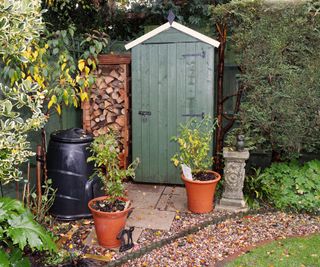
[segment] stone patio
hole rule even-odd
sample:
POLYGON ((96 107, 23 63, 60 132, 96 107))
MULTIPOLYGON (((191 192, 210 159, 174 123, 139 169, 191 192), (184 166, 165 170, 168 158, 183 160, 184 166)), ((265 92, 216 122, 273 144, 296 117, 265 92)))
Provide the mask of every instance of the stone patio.
MULTIPOLYGON (((133 235, 133 242, 136 243, 140 236, 143 230, 147 228, 157 230, 162 230, 169 231, 175 216, 177 210, 184 212, 187 211, 187 199, 185 189, 183 186, 172 186, 148 184, 127 183, 126 188, 128 193, 128 197, 132 202, 134 209, 127 221, 126 227, 134 226, 135 228, 133 235)), ((98 246, 94 229, 92 231, 88 236, 85 243, 91 246, 98 246)))

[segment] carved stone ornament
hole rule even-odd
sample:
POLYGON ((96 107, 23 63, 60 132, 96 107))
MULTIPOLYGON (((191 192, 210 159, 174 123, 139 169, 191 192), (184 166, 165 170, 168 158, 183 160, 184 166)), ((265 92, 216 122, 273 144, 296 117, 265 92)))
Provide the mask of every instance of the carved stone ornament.
POLYGON ((219 204, 217 208, 221 209, 238 210, 246 210, 247 208, 243 195, 243 189, 245 174, 245 167, 246 163, 245 162, 249 157, 249 153, 247 150, 239 151, 233 151, 224 147, 223 154, 225 160, 224 175, 224 190, 219 204))

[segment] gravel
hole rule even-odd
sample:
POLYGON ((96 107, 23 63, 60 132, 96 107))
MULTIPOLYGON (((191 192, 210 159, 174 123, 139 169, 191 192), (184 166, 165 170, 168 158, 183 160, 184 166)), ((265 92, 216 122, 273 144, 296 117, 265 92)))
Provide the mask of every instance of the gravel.
MULTIPOLYGON (((122 267, 137 266, 214 266, 215 263, 224 259, 246 247, 248 247, 266 240, 278 239, 285 238, 289 236, 308 235, 314 233, 320 233, 320 217, 303 214, 291 214, 280 212, 271 212, 273 213, 260 214, 249 216, 245 216, 240 219, 228 219, 221 223, 209 226, 195 233, 180 238, 175 241, 160 248, 154 250, 135 260, 130 260, 126 263, 122 267)), ((182 228, 194 221, 196 216, 203 216, 190 214, 188 223, 182 222, 175 222, 182 219, 183 215, 173 223, 172 230, 168 233, 162 233, 158 231, 154 231, 146 230, 138 241, 139 247, 172 234, 177 230, 179 224, 182 228)))
MULTIPOLYGON (((193 233, 174 240, 170 243, 159 248, 154 249, 150 252, 134 260, 129 260, 122 267, 137 266, 150 266, 154 267, 159 266, 213 266, 217 262, 229 257, 233 254, 253 245, 261 243, 262 241, 283 238, 290 236, 307 235, 314 233, 320 233, 320 216, 313 216, 305 214, 293 214, 281 212, 270 212, 253 215, 248 215, 241 218, 233 219, 227 219, 220 223, 210 225, 193 233)), ((188 212, 184 212, 176 211, 176 215, 171 227, 170 231, 165 231, 148 229, 144 229, 139 238, 132 251, 122 252, 111 250, 95 245, 90 245, 83 243, 94 227, 93 221, 88 219, 80 221, 60 224, 57 225, 59 230, 53 231, 60 234, 60 246, 84 259, 86 266, 104 266, 108 262, 123 258, 123 257, 157 242, 174 236, 179 233, 201 223, 231 214, 230 212, 216 210, 207 214, 195 214, 188 212)))

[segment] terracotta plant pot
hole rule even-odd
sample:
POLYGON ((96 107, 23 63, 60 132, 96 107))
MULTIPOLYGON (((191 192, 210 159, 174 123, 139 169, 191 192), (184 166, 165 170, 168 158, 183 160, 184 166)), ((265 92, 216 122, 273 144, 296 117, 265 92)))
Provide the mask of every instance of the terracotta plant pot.
POLYGON ((183 174, 181 174, 181 177, 184 182, 186 188, 188 203, 188 208, 191 212, 198 213, 207 213, 212 211, 213 209, 214 196, 217 183, 221 178, 220 174, 216 172, 207 170, 207 172, 212 174, 217 178, 209 181, 196 181, 190 180, 185 178, 183 174))
MULTIPOLYGON (((122 211, 114 212, 104 212, 96 210, 91 207, 92 203, 99 200, 103 200, 109 198, 106 196, 95 198, 88 202, 88 206, 93 216, 95 227, 95 229, 99 245, 108 248, 114 248, 119 247, 121 242, 116 238, 122 229, 124 229, 128 215, 128 213, 132 210, 132 206, 122 211)), ((128 199, 124 198, 119 198, 124 201, 128 201, 128 199)))

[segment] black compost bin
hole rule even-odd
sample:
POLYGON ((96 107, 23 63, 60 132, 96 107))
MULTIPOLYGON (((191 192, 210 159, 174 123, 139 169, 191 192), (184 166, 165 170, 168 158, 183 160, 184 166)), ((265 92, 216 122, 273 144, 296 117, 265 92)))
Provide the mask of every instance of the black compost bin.
POLYGON ((47 154, 47 168, 48 178, 52 179, 52 187, 57 190, 54 202, 50 210, 51 214, 61 220, 73 220, 92 216, 87 206, 89 200, 100 195, 100 184, 98 178, 89 179, 93 172, 93 164, 87 163, 87 159, 90 154, 88 148, 93 139, 92 135, 88 135, 81 129, 74 128, 70 129, 57 131, 51 134, 47 154))

